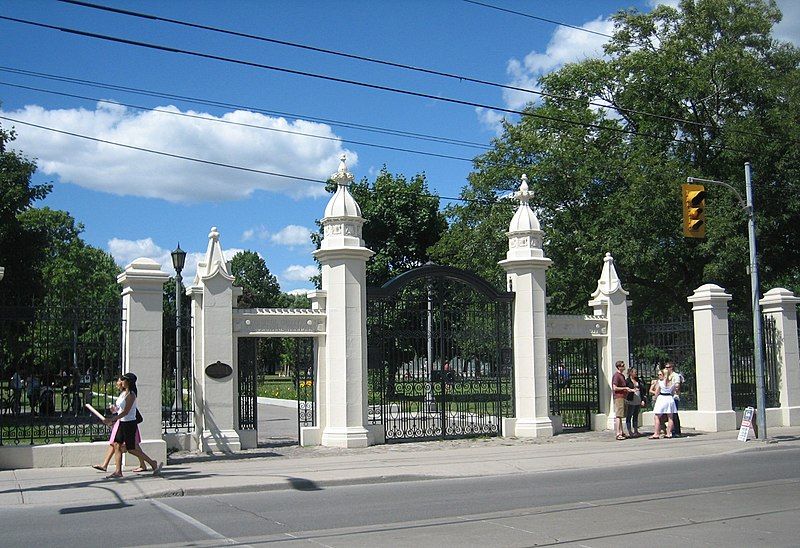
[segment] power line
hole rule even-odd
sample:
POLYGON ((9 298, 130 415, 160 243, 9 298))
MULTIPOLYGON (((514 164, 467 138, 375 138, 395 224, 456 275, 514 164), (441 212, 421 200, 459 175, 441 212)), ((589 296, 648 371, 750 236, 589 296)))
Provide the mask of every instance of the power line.
POLYGON ((119 85, 31 71, 10 67, 0 66, 0 72, 7 72, 44 79, 86 86, 138 94, 158 98, 177 100, 201 105, 232 109, 242 109, 273 116, 282 116, 329 124, 336 126, 363 131, 466 147, 487 150, 492 148, 481 143, 395 129, 387 128, 301 114, 265 109, 257 107, 233 103, 223 102, 132 87, 127 87, 119 85))
MULTIPOLYGON (((553 99, 575 102, 582 102, 578 98, 559 95, 543 91, 490 81, 470 76, 432 69, 325 48, 227 29, 139 12, 111 7, 80 0, 56 0, 63 3, 134 17, 157 21, 275 44, 397 68, 489 86, 507 90, 532 94, 553 99)), ((709 129, 721 129, 705 123, 589 100, 586 104, 601 108, 610 108, 620 113, 651 117, 666 121, 681 123, 709 129)), ((610 38, 614 36, 581 27, 549 19, 502 8, 473 0, 463 0, 465 2, 522 16, 610 38)), ((744 134, 752 134, 745 131, 725 128, 723 130, 744 134)), ((767 137, 763 135, 753 134, 757 136, 767 137)))
MULTIPOLYGON (((326 185, 330 182, 326 180, 315 179, 297 175, 293 175, 247 167, 161 151, 99 138, 59 129, 0 115, 0 120, 5 120, 9 122, 86 140, 171 158, 257 174, 313 183, 317 184, 326 185)), ((427 197, 441 200, 483 204, 484 205, 506 205, 503 201, 492 202, 488 200, 483 200, 444 196, 430 193, 418 193, 423 197, 427 197)), ((371 192, 375 189, 367 187, 371 192)))
MULTIPOLYGON (((520 16, 569 28, 609 38, 613 38, 614 36, 582 27, 569 24, 517 11, 473 0, 462 0, 462 1, 487 8, 520 16)), ((69 1, 67 0, 59 0, 62 1, 69 1)))
MULTIPOLYGON (((690 141, 671 137, 665 137, 607 125, 563 119, 528 111, 523 111, 469 101, 387 86, 282 67, 177 48, 84 31, 0 15, 0 19, 91 38, 172 53, 182 54, 257 68, 361 87, 465 106, 476 107, 549 121, 569 124, 589 128, 608 131, 689 145, 695 144, 690 141)), ((708 147, 751 155, 752 152, 711 143, 707 143, 708 147)))
POLYGON ((331 141, 340 142, 394 151, 468 162, 472 163, 472 159, 431 152, 403 148, 386 145, 350 140, 338 137, 332 137, 270 127, 233 121, 210 117, 141 106, 132 104, 79 95, 10 83, 0 81, 1 85, 85 100, 95 101, 102 103, 119 105, 144 111, 157 112, 177 116, 225 124, 269 131, 286 134, 331 141))

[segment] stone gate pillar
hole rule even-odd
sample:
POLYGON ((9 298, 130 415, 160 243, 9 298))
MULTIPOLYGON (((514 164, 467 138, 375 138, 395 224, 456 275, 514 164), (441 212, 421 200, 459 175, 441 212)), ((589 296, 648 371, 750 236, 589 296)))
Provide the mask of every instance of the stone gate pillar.
POLYGON ((600 377, 599 390, 600 412, 595 418, 594 430, 613 429, 615 418, 611 385, 616 361, 623 360, 629 366, 628 316, 627 314, 628 302, 627 298, 628 292, 624 290, 615 268, 613 258, 610 253, 606 253, 600 278, 588 304, 593 308, 594 316, 602 316, 606 318, 607 331, 604 338, 600 339, 600 377))
POLYGON ((800 300, 791 291, 781 288, 776 288, 767 292, 760 301, 763 314, 774 319, 776 323, 780 382, 780 414, 782 426, 800 426, 800 353, 798 345, 797 304, 800 300))
POLYGON ((728 304, 732 297, 720 286, 713 284, 706 284, 696 289, 687 300, 693 304, 697 401, 695 428, 702 431, 723 431, 736 429, 736 416, 732 408, 729 339, 728 304))
POLYGON ((122 305, 125 316, 123 327, 123 372, 133 372, 137 377, 137 386, 138 390, 137 403, 144 420, 139 426, 143 450, 150 456, 160 462, 165 462, 167 454, 166 442, 162 439, 161 408, 163 313, 163 286, 169 277, 160 267, 159 263, 147 258, 140 258, 127 265, 123 273, 118 276, 117 281, 122 287, 122 305))
POLYGON ((238 425, 238 369, 233 357, 233 318, 232 313, 236 292, 233 284, 234 278, 230 273, 219 240, 219 232, 213 226, 208 236, 209 240, 204 262, 199 262, 193 285, 186 290, 192 301, 193 334, 192 339, 193 355, 193 385, 195 402, 195 424, 200 448, 207 452, 233 452, 241 449, 241 441, 237 431, 238 425))
POLYGON ((509 241, 508 257, 498 264, 507 271, 508 290, 515 293, 513 325, 514 344, 515 408, 516 417, 504 419, 502 435, 518 437, 548 437, 553 435, 553 425, 549 415, 546 321, 546 271, 553 261, 543 255, 542 244, 543 235, 538 220, 528 204, 531 194, 528 189, 527 176, 523 175, 519 191, 513 195, 520 203, 506 233, 509 241))
POLYGON ((345 157, 342 156, 338 171, 331 178, 339 186, 327 205, 322 222, 324 234, 320 249, 313 253, 321 265, 321 288, 325 295, 327 330, 324 347, 324 360, 320 362, 318 388, 323 391, 316 400, 321 403, 318 418, 321 445, 341 447, 364 447, 375 442, 367 427, 367 351, 366 328, 366 261, 374 253, 363 246, 362 231, 363 221, 360 208, 347 189, 353 180, 353 175, 346 170, 345 157))

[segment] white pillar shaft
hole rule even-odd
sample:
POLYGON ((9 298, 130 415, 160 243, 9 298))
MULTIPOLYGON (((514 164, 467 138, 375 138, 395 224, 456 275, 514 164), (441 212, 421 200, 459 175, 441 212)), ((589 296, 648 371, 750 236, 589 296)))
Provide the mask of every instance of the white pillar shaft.
POLYGON ((713 284, 707 284, 697 289, 688 299, 693 305, 695 350, 695 370, 697 393, 697 419, 695 427, 699 430, 714 431, 732 430, 736 428, 735 414, 732 409, 728 313, 728 301, 732 298, 722 288, 713 284))
POLYGON ((767 292, 760 302, 764 314, 775 321, 778 350, 777 354, 780 370, 780 394, 781 418, 783 426, 800 426, 800 351, 798 347, 798 337, 797 304, 800 300, 790 291, 780 288, 776 288, 767 292))
POLYGON ((125 317, 123 337, 124 356, 123 371, 134 373, 137 377, 137 405, 144 419, 139 428, 145 451, 153 458, 163 462, 166 458, 166 445, 162 439, 161 421, 162 343, 163 285, 168 278, 167 274, 161 271, 159 265, 150 259, 137 259, 126 267, 125 271, 117 278, 122 287, 122 300, 125 317))

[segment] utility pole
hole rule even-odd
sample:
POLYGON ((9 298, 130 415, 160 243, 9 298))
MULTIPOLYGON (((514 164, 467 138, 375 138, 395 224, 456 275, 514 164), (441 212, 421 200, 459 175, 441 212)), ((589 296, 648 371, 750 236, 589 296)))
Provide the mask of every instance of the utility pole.
POLYGON ((742 199, 741 194, 730 184, 720 181, 691 177, 687 177, 687 183, 706 183, 722 185, 729 189, 736 195, 748 218, 749 260, 748 268, 751 280, 751 301, 753 320, 755 375, 756 379, 756 396, 758 435, 759 440, 766 441, 766 410, 764 360, 762 346, 762 319, 759 305, 760 291, 760 285, 757 255, 755 213, 753 202, 753 192, 750 162, 744 163, 746 190, 746 201, 742 199))

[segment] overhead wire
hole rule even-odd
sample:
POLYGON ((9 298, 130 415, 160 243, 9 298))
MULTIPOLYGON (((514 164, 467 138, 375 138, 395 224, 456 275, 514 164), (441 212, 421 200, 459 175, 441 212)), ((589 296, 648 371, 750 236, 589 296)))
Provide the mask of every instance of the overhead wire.
MULTIPOLYGON (((567 119, 544 115, 530 111, 524 111, 459 99, 366 82, 260 63, 189 50, 101 34, 7 16, 0 16, 0 20, 5 20, 91 38, 172 53, 180 54, 246 66, 339 83, 437 101, 485 109, 555 122, 643 137, 662 141, 668 141, 683 144, 695 144, 690 141, 673 137, 666 137, 613 126, 567 119)), ((746 154, 753 152, 708 142, 707 147, 746 154)))
POLYGON ((55 91, 4 82, 0 81, 0 85, 12 87, 61 96, 93 101, 108 104, 114 104, 144 111, 154 112, 224 124, 305 137, 352 144, 394 151, 440 158, 468 162, 472 163, 472 159, 444 154, 365 142, 346 139, 339 137, 331 137, 290 130, 269 127, 261 125, 239 122, 201 115, 172 111, 161 108, 153 108, 121 102, 55 91))
MULTIPOLYGON (((565 101, 584 102, 581 99, 523 87, 486 80, 472 76, 418 66, 326 48, 228 29, 145 13, 112 7, 81 0, 56 0, 66 4, 128 16, 177 25, 295 48, 386 66, 473 83, 565 101)), ((611 109, 623 114, 632 114, 714 130, 721 130, 752 135, 755 133, 731 128, 718 128, 710 124, 686 119, 629 108, 614 104, 589 100, 585 103, 594 107, 611 109)), ((614 36, 608 34, 546 18, 512 10, 473 0, 462 0, 468 3, 509 13, 609 38, 614 36)))
POLYGON ((200 105, 232 109, 242 109, 273 116, 290 117, 368 132, 390 135, 420 140, 486 150, 492 148, 482 143, 421 133, 369 125, 303 114, 272 110, 253 106, 212 100, 151 90, 76 78, 33 71, 11 67, 0 66, 0 72, 6 72, 50 80, 135 94, 158 98, 176 100, 200 105))

